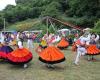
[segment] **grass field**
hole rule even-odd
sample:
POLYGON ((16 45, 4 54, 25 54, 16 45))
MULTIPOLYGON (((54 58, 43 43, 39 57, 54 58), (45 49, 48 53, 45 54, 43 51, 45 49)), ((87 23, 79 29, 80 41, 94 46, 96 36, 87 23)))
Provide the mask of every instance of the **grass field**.
MULTIPOLYGON (((66 59, 66 61, 59 64, 57 64, 55 65, 55 69, 49 69, 44 65, 46 64, 44 64, 38 60, 38 54, 34 52, 34 50, 32 51, 33 55, 33 60, 29 63, 29 67, 25 69, 23 67, 19 66, 15 66, 8 63, 2 62, 0 62, 0 80, 100 80, 100 55, 99 55, 95 57, 99 60, 95 62, 90 62, 85 59, 86 57, 86 56, 80 60, 80 65, 78 66, 74 65, 73 62, 74 61, 75 53, 71 52, 70 47, 68 49, 61 51, 64 52, 66 59)), ((34 44, 35 48, 37 45, 38 44, 34 44)))

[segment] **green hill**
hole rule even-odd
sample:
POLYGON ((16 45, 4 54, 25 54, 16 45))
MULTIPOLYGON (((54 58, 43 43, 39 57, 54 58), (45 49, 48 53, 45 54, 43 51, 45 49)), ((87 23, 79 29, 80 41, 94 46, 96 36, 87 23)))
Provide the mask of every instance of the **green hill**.
POLYGON ((41 24, 40 23, 40 19, 27 19, 27 20, 19 22, 12 24, 11 24, 5 29, 8 31, 14 30, 19 31, 30 30, 34 29, 35 25, 41 24))
MULTIPOLYGON (((98 0, 91 0, 93 1, 89 0, 15 0, 16 2, 16 6, 11 5, 7 5, 4 10, 0 11, 0 29, 4 28, 3 27, 3 22, 5 17, 5 19, 7 24, 10 25, 10 28, 7 29, 15 29, 17 24, 16 24, 12 27, 13 26, 9 24, 18 23, 18 29, 21 25, 21 27, 26 26, 33 26, 31 25, 30 25, 31 20, 29 23, 29 24, 23 24, 23 23, 19 26, 20 22, 19 24, 18 22, 26 20, 31 18, 31 19, 43 17, 48 16, 62 20, 61 19, 61 18, 66 20, 76 25, 84 27, 90 27, 90 28, 94 27, 94 23, 100 19, 100 1, 98 0)), ((33 20, 32 25, 34 22, 33 20)), ((30 30, 30 27, 29 28, 30 30)), ((23 31, 23 28, 22 29, 23 31)))

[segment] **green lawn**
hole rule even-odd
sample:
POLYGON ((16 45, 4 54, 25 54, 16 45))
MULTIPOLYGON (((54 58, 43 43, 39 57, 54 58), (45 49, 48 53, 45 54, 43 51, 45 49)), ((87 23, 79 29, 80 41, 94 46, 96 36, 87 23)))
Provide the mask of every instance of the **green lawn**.
MULTIPOLYGON (((49 68, 45 67, 45 64, 44 64, 38 60, 38 54, 34 52, 34 50, 32 51, 33 55, 33 60, 29 63, 29 67, 27 69, 23 69, 23 68, 19 66, 15 66, 8 63, 1 62, 0 65, 0 80, 100 80, 100 55, 99 55, 95 57, 99 60, 95 62, 90 62, 85 59, 86 57, 85 58, 81 58, 80 65, 78 66, 74 65, 73 63, 75 55, 75 53, 71 52, 70 48, 67 49, 62 51, 63 52, 64 52, 66 59, 66 61, 59 64, 57 64, 55 65, 55 69, 47 69, 49 68)), ((34 44, 35 48, 37 45, 38 44, 34 44)))

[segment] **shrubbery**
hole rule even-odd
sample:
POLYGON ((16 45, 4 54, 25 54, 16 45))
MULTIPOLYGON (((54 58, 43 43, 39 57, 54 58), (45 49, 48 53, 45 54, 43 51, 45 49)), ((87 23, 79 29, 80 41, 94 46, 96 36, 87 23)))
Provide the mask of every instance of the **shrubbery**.
POLYGON ((100 18, 95 24, 94 28, 93 28, 92 32, 96 32, 96 33, 100 34, 100 18))

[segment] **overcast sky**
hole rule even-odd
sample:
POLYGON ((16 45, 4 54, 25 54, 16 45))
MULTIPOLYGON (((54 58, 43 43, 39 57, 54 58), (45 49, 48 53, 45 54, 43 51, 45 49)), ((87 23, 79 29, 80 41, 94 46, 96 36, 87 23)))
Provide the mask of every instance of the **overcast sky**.
POLYGON ((0 0, 0 10, 4 9, 8 4, 16 5, 15 0, 0 0))

